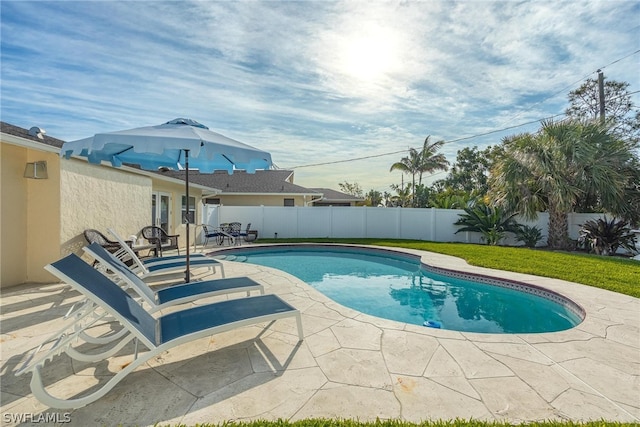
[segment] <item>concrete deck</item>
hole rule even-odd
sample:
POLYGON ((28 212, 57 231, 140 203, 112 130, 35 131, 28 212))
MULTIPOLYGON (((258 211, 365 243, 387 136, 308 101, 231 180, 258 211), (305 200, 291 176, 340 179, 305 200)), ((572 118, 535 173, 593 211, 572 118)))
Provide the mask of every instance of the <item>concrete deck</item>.
MULTIPOLYGON (((276 293, 302 311, 305 340, 298 345, 294 320, 280 320, 269 328, 249 327, 192 342, 169 350, 129 375, 101 400, 74 411, 50 409, 38 402, 29 391, 30 374, 18 377, 13 374, 27 351, 34 348, 61 325, 61 317, 80 296, 62 284, 22 286, 2 292, 1 401, 2 425, 12 425, 47 414, 57 414, 58 420, 70 419, 69 425, 132 425, 216 423, 228 420, 281 419, 296 420, 309 417, 355 418, 369 420, 392 418, 413 421, 459 418, 519 422, 556 419, 640 421, 640 299, 563 281, 471 267, 458 258, 411 250, 423 256, 423 261, 431 265, 502 277, 540 285, 564 294, 586 309, 586 320, 574 329, 556 333, 511 335, 475 334, 433 329, 372 317, 338 305, 293 276, 269 268, 225 261, 227 277, 246 275, 264 284, 268 293, 276 293)), ((53 394, 71 397, 118 371, 132 359, 133 347, 128 347, 107 362, 90 365, 73 361, 65 355, 56 357, 43 371, 53 394)))

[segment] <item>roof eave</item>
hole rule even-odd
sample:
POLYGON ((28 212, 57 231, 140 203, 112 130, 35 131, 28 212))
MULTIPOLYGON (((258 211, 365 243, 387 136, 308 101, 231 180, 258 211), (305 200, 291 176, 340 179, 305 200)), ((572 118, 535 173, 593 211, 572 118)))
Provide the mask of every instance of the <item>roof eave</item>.
POLYGON ((56 153, 60 154, 60 148, 48 144, 44 142, 40 142, 14 135, 2 132, 0 132, 0 140, 4 143, 6 143, 26 148, 39 150, 45 152, 56 153))

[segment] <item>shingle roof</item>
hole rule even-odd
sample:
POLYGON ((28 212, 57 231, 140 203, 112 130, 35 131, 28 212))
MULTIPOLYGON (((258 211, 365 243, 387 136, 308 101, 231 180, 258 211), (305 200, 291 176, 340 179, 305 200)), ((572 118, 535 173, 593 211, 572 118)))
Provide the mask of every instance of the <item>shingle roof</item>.
MULTIPOLYGON (((221 190, 222 194, 239 193, 268 194, 317 194, 317 191, 294 184, 288 181, 289 178, 293 172, 286 170, 259 170, 252 174, 247 173, 243 171, 236 171, 230 175, 225 171, 219 171, 209 174, 202 174, 197 171, 189 170, 189 181, 198 184, 221 190)), ((160 174, 184 180, 185 175, 185 171, 167 171, 160 174)))
POLYGON ((361 201, 365 199, 358 197, 338 191, 332 189, 324 188, 312 188, 310 189, 323 194, 324 196, 321 202, 338 202, 357 201, 361 201))
POLYGON ((16 136, 59 148, 61 148, 65 141, 45 135, 44 134, 43 139, 33 136, 29 134, 29 130, 4 122, 0 122, 0 131, 7 134, 16 136))

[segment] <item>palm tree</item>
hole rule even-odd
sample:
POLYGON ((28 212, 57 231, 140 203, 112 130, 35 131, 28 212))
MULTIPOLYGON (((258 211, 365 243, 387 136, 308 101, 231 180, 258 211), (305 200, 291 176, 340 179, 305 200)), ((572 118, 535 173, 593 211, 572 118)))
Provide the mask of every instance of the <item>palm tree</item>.
POLYGON ((411 196, 412 197, 410 185, 408 183, 405 187, 394 184, 391 184, 391 188, 396 192, 396 196, 391 196, 391 200, 394 206, 405 207, 407 206, 409 200, 411 196))
POLYGON ((438 170, 447 170, 449 163, 446 158, 442 153, 437 153, 446 142, 442 140, 429 144, 429 140, 430 136, 427 136, 424 142, 422 150, 420 153, 420 167, 418 171, 419 175, 419 184, 422 184, 422 179, 423 173, 432 173, 438 170))
POLYGON ((571 247, 568 232, 568 213, 572 212, 582 197, 592 194, 596 194, 602 206, 611 210, 622 211, 627 203, 624 197, 629 178, 626 172, 629 164, 635 157, 629 144, 611 136, 603 125, 593 122, 566 121, 562 122, 544 121, 538 134, 523 134, 503 139, 505 150, 498 158, 491 173, 490 188, 491 198, 508 209, 519 212, 529 219, 536 219, 538 211, 548 211, 549 217, 548 246, 557 249, 567 249, 571 247))
POLYGON ((429 140, 430 136, 427 136, 424 142, 422 150, 419 151, 414 148, 409 148, 409 156, 405 156, 398 162, 391 165, 390 171, 399 170, 412 176, 412 185, 411 189, 412 197, 412 206, 415 206, 415 199, 416 175, 419 175, 419 184, 422 184, 422 177, 425 172, 430 173, 440 169, 446 170, 449 163, 443 154, 435 154, 444 145, 445 141, 438 141, 429 145, 429 140))

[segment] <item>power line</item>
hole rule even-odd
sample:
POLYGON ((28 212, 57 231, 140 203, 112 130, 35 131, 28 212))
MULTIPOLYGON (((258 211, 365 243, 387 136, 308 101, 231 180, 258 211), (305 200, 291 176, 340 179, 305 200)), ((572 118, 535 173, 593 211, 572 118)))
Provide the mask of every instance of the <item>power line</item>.
POLYGON ((583 81, 588 78, 592 75, 598 72, 598 70, 602 70, 633 55, 640 53, 640 49, 637 50, 625 56, 615 60, 608 64, 599 68, 599 69, 588 74, 587 75, 554 93, 532 105, 528 108, 522 111, 505 122, 500 126, 503 126, 513 120, 519 117, 526 112, 530 111, 534 107, 541 104, 554 97, 562 93, 566 93, 567 90, 574 87, 577 84, 583 81))
MULTIPOLYGON (((410 149, 402 150, 361 157, 310 164, 291 167, 286 169, 295 169, 344 163, 405 153, 410 149)), ((565 113, 561 113, 517 125, 505 127, 495 130, 447 141, 444 143, 449 143, 462 141, 493 134, 520 127, 565 115, 565 113)), ((560 90, 532 105, 507 121, 503 125, 513 120, 534 107, 560 94, 573 87, 598 71, 597 70, 590 73, 560 90)), ((634 55, 640 53, 640 49, 635 51, 613 61, 599 68, 601 70, 634 55)), ((640 92, 636 91, 629 94, 630 95, 640 92)))
MULTIPOLYGON (((361 157, 317 163, 297 166, 286 168, 288 169, 295 169, 336 164, 356 161, 399 154, 408 152, 410 150, 408 149, 396 151, 361 157)), ((524 126, 564 115, 566 113, 562 113, 551 116, 516 125, 503 128, 469 136, 446 141, 444 143, 449 143, 462 141, 492 134, 524 126)))
POLYGON ((355 161, 362 160, 379 157, 403 153, 404 153, 410 150, 408 149, 398 151, 373 155, 356 158, 346 159, 334 161, 318 163, 305 165, 295 166, 286 169, 297 169, 307 167, 319 166, 326 165, 342 163, 355 161))

